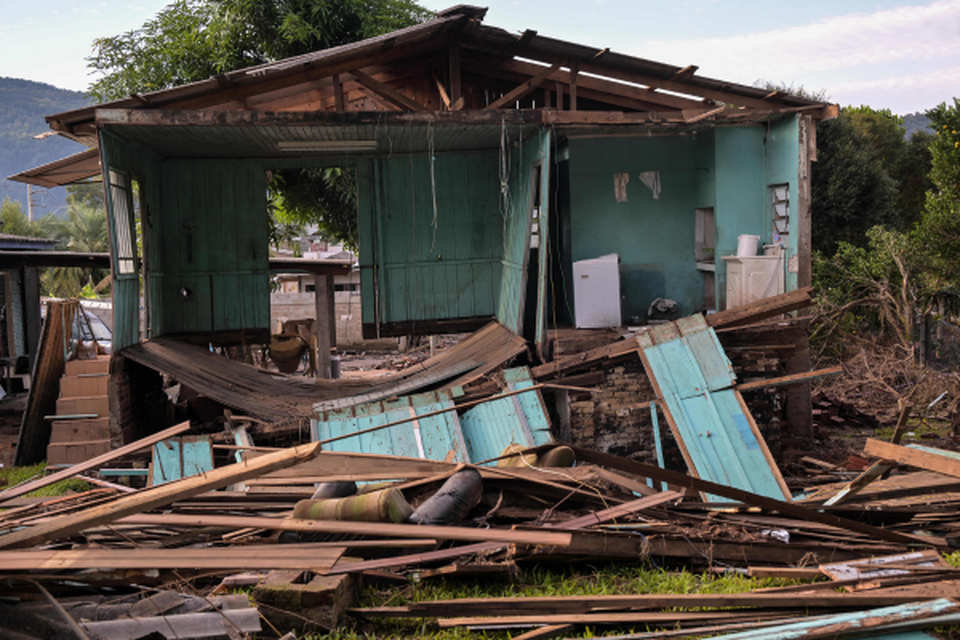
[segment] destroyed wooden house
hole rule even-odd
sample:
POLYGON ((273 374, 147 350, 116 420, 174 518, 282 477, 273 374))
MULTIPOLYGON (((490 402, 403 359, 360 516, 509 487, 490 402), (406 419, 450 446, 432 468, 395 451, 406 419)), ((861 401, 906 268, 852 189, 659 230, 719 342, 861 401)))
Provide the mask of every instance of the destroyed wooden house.
MULTIPOLYGON (((865 453, 878 461, 860 475, 814 460, 835 482, 821 485, 780 471, 780 454, 812 438, 808 381, 836 370, 811 371, 805 319, 790 314, 810 305, 809 165, 815 158, 814 124, 835 114, 834 106, 698 76, 696 66, 676 67, 523 32, 515 35, 483 24, 484 10, 460 5, 423 24, 368 40, 217 76, 210 80, 52 116, 53 129, 90 146, 72 171, 68 161, 20 174, 27 181, 102 173, 109 210, 114 298, 114 349, 109 359, 69 360, 71 302, 59 303, 44 329, 33 388, 19 446, 26 457, 41 457, 63 438, 86 453, 47 477, 0 492, 0 582, 6 596, 26 584, 43 584, 60 602, 3 608, 1 619, 94 619, 86 630, 112 637, 205 637, 258 630, 256 615, 228 597, 199 602, 165 588, 172 584, 252 585, 259 612, 273 625, 330 630, 346 618, 431 618, 441 627, 527 629, 531 639, 593 626, 693 627, 710 634, 770 625, 772 637, 955 622, 956 572, 940 557, 956 540, 957 465, 948 452, 871 441, 865 453), (364 332, 370 337, 458 332, 470 335, 431 358, 378 379, 306 379, 264 371, 214 351, 269 341, 266 189, 269 172, 290 167, 335 167, 357 171, 364 332), (584 560, 630 562, 832 580, 760 593, 458 600, 350 609, 359 582, 450 575, 509 577, 517 563, 584 560), (49 500, 23 497, 31 490, 80 473, 97 486, 88 493, 49 500), (91 600, 92 590, 133 584, 156 590, 144 599, 91 600), (69 404, 64 389, 96 385, 100 405, 69 404), (613 284, 611 311, 588 296, 613 284), (887 476, 899 463, 922 471, 887 476), (868 571, 875 556, 884 556, 882 572, 868 571)), ((317 340, 322 364, 333 345, 329 268, 288 261, 317 273, 317 340)))

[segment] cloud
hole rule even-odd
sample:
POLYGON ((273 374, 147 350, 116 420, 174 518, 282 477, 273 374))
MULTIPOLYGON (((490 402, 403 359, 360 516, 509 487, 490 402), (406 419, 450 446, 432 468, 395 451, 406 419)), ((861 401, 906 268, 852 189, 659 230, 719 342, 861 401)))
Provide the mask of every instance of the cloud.
POLYGON ((908 6, 868 13, 855 13, 821 20, 808 24, 735 36, 682 41, 651 41, 637 47, 632 54, 679 65, 699 64, 703 75, 750 83, 759 78, 778 80, 824 74, 832 76, 856 68, 906 63, 954 62, 960 55, 960 0, 946 0, 919 6, 908 6))

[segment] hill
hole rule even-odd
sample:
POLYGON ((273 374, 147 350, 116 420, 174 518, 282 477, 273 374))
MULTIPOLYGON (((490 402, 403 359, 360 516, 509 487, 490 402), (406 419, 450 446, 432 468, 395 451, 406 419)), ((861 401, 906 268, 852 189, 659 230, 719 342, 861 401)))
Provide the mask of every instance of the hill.
POLYGON ((918 112, 916 113, 907 114, 902 116, 905 130, 905 136, 908 140, 912 136, 914 132, 922 130, 932 134, 933 131, 930 127, 930 121, 923 112, 918 112))
MULTIPOLYGON (((33 139, 36 135, 50 131, 44 116, 87 106, 91 102, 80 92, 65 90, 46 84, 22 79, 0 78, 0 175, 3 179, 0 185, 0 199, 7 197, 20 202, 24 212, 27 212, 27 187, 22 183, 8 181, 6 177, 84 150, 83 146, 59 136, 51 136, 41 140, 33 139)), ((64 188, 48 189, 34 188, 34 214, 39 218, 64 206, 66 193, 64 188)))

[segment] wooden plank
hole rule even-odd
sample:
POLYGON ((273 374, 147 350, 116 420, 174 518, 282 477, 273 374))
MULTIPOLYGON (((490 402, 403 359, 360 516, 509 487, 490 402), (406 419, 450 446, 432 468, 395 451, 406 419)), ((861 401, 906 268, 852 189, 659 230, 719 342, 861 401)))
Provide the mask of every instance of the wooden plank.
POLYGON ((644 624, 652 626, 662 625, 673 626, 686 623, 726 620, 754 621, 764 616, 756 612, 612 612, 575 614, 560 613, 526 616, 519 615, 496 617, 459 617, 439 620, 437 624, 442 629, 465 626, 470 627, 496 626, 497 628, 514 627, 523 627, 536 624, 563 625, 640 625, 644 624))
POLYGON ((462 541, 490 541, 503 543, 532 544, 541 543, 567 547, 572 539, 571 533, 562 531, 523 531, 508 529, 479 529, 463 527, 438 526, 322 520, 310 520, 295 518, 275 518, 260 516, 240 516, 165 514, 140 514, 126 517, 118 521, 123 524, 170 526, 252 528, 280 531, 289 531, 362 535, 370 535, 373 531, 379 536, 421 540, 425 538, 462 541))
POLYGON ((864 449, 865 454, 932 471, 955 477, 960 477, 960 458, 955 453, 931 448, 914 446, 906 447, 874 439, 868 437, 864 449))
POLYGON ((768 297, 755 302, 719 312, 706 317, 707 324, 716 329, 736 327, 745 325, 793 311, 809 307, 812 303, 811 297, 812 287, 808 286, 775 296, 768 297))
POLYGON ((586 614, 597 610, 620 611, 632 609, 692 608, 697 607, 774 607, 780 609, 864 608, 874 606, 896 606, 916 601, 916 595, 911 593, 792 593, 754 592, 739 593, 694 594, 649 594, 566 596, 532 596, 461 598, 410 603, 405 608, 413 617, 488 616, 493 617, 532 616, 557 612, 574 615, 586 614))
POLYGON ((246 637, 262 630, 260 623, 260 614, 256 608, 251 607, 247 609, 235 609, 211 612, 131 618, 103 621, 84 621, 80 623, 87 631, 99 637, 110 638, 130 638, 153 637, 185 638, 222 637, 246 637))
POLYGON ((160 548, 111 549, 97 548, 70 550, 29 550, 0 552, 0 565, 3 571, 63 571, 109 567, 115 570, 162 569, 233 570, 261 570, 284 569, 326 570, 333 566, 346 550, 347 546, 305 545, 273 545, 245 545, 241 554, 233 547, 181 548, 170 549, 160 548))
POLYGON ((358 69, 353 69, 349 73, 363 86, 395 105, 413 111, 428 111, 425 106, 387 85, 380 82, 358 69))
POLYGON ((580 529, 635 513, 656 506, 683 498, 683 494, 673 491, 667 491, 647 496, 639 499, 564 522, 552 525, 551 528, 570 529, 580 529))
POLYGON ((872 482, 885 474, 896 466, 896 462, 892 462, 888 460, 880 460, 873 464, 833 496, 824 502, 824 506, 837 506, 843 504, 856 495, 865 488, 872 482))
POLYGON ((54 483, 80 474, 85 471, 97 468, 114 460, 138 451, 148 448, 161 441, 181 434, 189 430, 191 424, 187 421, 170 428, 101 455, 26 484, 12 488, 0 493, 0 505, 9 500, 54 483))
POLYGON ((718 495, 804 520, 823 523, 866 535, 876 539, 900 544, 942 547, 947 546, 944 539, 931 536, 914 536, 879 528, 804 506, 770 498, 746 491, 708 481, 688 475, 581 447, 572 446, 579 462, 589 462, 635 475, 647 477, 666 482, 677 488, 686 488, 692 491, 701 491, 718 495))
POLYGON ((502 96, 485 107, 485 110, 494 110, 499 109, 521 98, 541 85, 544 80, 566 63, 564 62, 557 62, 549 67, 545 67, 529 79, 502 96))
POLYGON ((843 372, 843 368, 840 366, 795 374, 736 385, 736 389, 742 392, 765 388, 790 385, 830 376, 837 375, 843 372))
POLYGON ((71 535, 90 527, 109 523, 126 516, 167 505, 177 500, 225 487, 230 484, 308 460, 320 452, 320 445, 313 443, 271 453, 239 463, 215 469, 203 475, 186 478, 123 496, 111 503, 88 509, 76 514, 62 516, 34 526, 0 536, 0 548, 20 548, 71 535))

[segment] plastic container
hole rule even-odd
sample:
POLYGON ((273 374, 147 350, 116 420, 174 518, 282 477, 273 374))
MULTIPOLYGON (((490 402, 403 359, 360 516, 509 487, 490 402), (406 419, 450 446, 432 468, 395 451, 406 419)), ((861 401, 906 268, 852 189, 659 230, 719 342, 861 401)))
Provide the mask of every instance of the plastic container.
POLYGON ((760 237, 756 235, 743 234, 738 236, 738 240, 737 257, 752 257, 757 255, 760 237))

